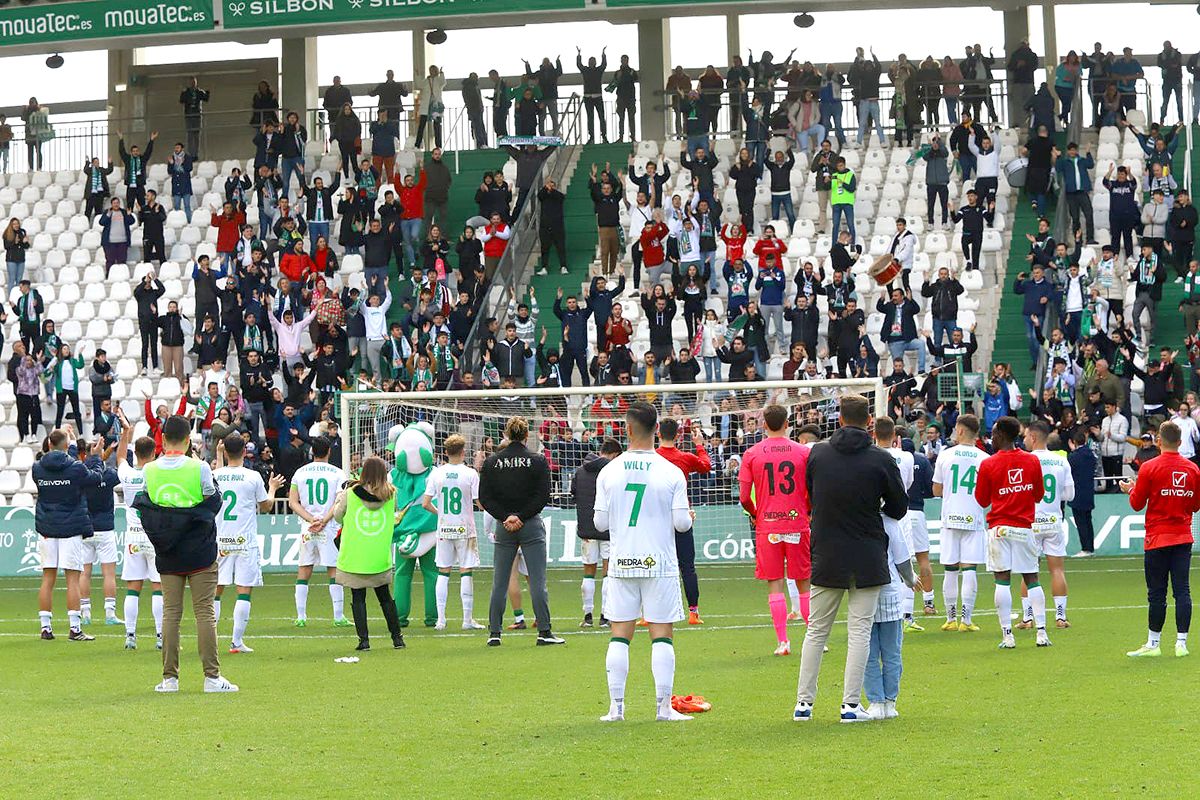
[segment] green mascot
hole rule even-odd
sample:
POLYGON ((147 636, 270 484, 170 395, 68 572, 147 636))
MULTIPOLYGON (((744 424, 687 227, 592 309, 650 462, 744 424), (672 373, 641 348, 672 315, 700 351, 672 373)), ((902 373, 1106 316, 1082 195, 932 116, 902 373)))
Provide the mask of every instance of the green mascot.
POLYGON ((388 437, 395 454, 396 465, 391 472, 391 480, 397 491, 396 506, 398 519, 393 536, 398 555, 393 593, 401 627, 408 626, 414 570, 418 562, 423 576, 425 609, 424 625, 432 628, 437 622, 436 586, 438 572, 435 561, 436 527, 438 518, 423 507, 422 501, 434 460, 434 429, 428 422, 419 422, 407 427, 393 426, 388 437))

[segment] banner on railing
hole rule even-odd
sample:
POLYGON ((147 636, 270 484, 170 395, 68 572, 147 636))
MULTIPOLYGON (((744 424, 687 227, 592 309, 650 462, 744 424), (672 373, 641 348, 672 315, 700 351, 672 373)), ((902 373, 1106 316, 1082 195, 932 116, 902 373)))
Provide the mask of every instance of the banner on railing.
POLYGON ((228 29, 287 26, 403 19, 430 18, 453 15, 552 11, 557 10, 583 10, 583 0, 219 0, 224 4, 223 26, 228 29))
POLYGON ((211 30, 214 26, 212 0, 98 0, 100 1, 25 7, 11 7, 0 10, 0 46, 172 33, 192 31, 211 30))
MULTIPOLYGON (((754 544, 739 506, 697 506, 695 530, 697 563, 753 563, 754 544)), ((1096 554, 1105 556, 1134 555, 1142 552, 1144 536, 1144 515, 1132 513, 1125 495, 1097 495, 1094 519, 1096 554)), ((38 575, 41 567, 32 509, 27 507, 0 508, 0 577, 38 575)), ((264 572, 288 573, 296 570, 299 555, 300 519, 290 515, 262 515, 259 522, 259 540, 264 572)), ((549 564, 553 567, 573 567, 582 564, 574 509, 549 509, 542 515, 548 535, 549 564)), ((936 560, 940 547, 939 500, 926 504, 932 557, 936 560)), ((482 566, 491 567, 493 563, 493 547, 482 537, 480 551, 482 566)), ((1079 551, 1077 530, 1071 521, 1069 553, 1079 551)), ((118 538, 123 537, 124 510, 119 508, 117 518, 118 538)))
POLYGON ((530 135, 528 136, 506 136, 498 138, 498 146, 508 145, 518 147, 527 145, 542 146, 561 146, 564 140, 558 136, 550 136, 530 135))

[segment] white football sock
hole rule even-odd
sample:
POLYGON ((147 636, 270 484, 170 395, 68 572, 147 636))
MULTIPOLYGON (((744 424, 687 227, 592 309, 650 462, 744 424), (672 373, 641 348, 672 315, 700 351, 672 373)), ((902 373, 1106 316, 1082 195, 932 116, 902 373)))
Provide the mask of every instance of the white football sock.
POLYGON ((1011 588, 1009 584, 1002 584, 997 582, 994 592, 994 600, 1000 627, 1003 633, 1007 634, 1011 633, 1011 621, 1012 603, 1011 588))
POLYGON ((610 639, 606 657, 606 670, 610 699, 610 713, 623 714, 625 689, 629 668, 629 643, 619 639, 610 639))
POLYGON ((1023 597, 1021 602, 1022 608, 1022 620, 1026 622, 1033 621, 1034 618, 1033 607, 1031 599, 1031 591, 1027 589, 1027 593, 1025 597, 1023 597))
POLYGON ((585 576, 581 579, 582 610, 584 614, 590 614, 594 612, 595 586, 595 580, 594 576, 585 576))
POLYGON ((604 611, 603 602, 605 595, 605 578, 601 576, 598 580, 598 604, 600 608, 600 613, 603 618, 604 616, 604 611))
POLYGON ((978 593, 978 578, 976 570, 962 570, 961 603, 962 613, 961 617, 964 622, 971 624, 973 620, 973 613, 978 593))
POLYGON ((222 612, 222 597, 214 597, 214 621, 219 624, 222 612))
POLYGON ((913 615, 915 593, 910 587, 902 587, 902 613, 906 619, 911 619, 913 615))
POLYGON ((1055 607, 1055 616, 1056 620, 1067 620, 1067 595, 1062 596, 1054 596, 1053 599, 1055 607))
POLYGON ((239 645, 243 643, 243 638, 250 616, 251 604, 250 600, 239 597, 235 603, 233 614, 233 631, 232 640, 235 645, 239 645))
POLYGON ((50 628, 52 623, 52 612, 46 611, 39 611, 39 617, 41 628, 50 628))
POLYGON ((438 623, 444 625, 446 618, 446 608, 448 599, 449 575, 441 573, 439 573, 437 578, 435 587, 437 610, 438 623))
POLYGON ((329 584, 329 593, 331 598, 333 614, 333 619, 339 620, 344 618, 344 588, 341 584, 331 581, 329 584))
POLYGON ((116 613, 116 596, 111 597, 105 597, 104 602, 105 613, 107 618, 115 617, 116 613))
POLYGON ((309 588, 307 582, 303 583, 298 582, 295 587, 295 595, 296 615, 298 620, 306 620, 307 616, 307 603, 309 588))
POLYGON ((69 624, 70 629, 75 630, 80 628, 81 611, 75 610, 68 610, 69 624))
POLYGON ((1158 647, 1160 643, 1161 633, 1150 630, 1148 635, 1147 646, 1152 648, 1154 647, 1158 647))
POLYGON ((943 587, 943 594, 946 607, 946 617, 948 621, 955 621, 957 617, 958 585, 958 578, 960 573, 956 570, 948 570, 944 572, 943 587))
POLYGON ((1032 609, 1032 614, 1036 627, 1040 629, 1045 628, 1046 622, 1046 606, 1044 590, 1040 585, 1036 585, 1028 590, 1028 596, 1032 609))
POLYGON ((668 639, 655 639, 652 644, 652 671, 656 692, 657 712, 659 716, 668 716, 672 710, 671 701, 675 668, 675 653, 672 640, 668 639))
POLYGON ((128 635, 135 635, 139 613, 139 605, 140 599, 138 595, 127 593, 124 603, 124 614, 126 631, 128 635))
POLYGON ((462 604, 464 624, 473 618, 474 593, 473 588, 473 575, 470 573, 460 574, 460 599, 462 604))
POLYGON ((1184 632, 1180 633, 1177 633, 1177 644, 1186 644, 1188 636, 1188 632, 1184 632))
POLYGON ((790 608, 793 613, 800 613, 800 594, 797 582, 792 579, 786 579, 787 592, 790 599, 790 608))
POLYGON ((163 597, 160 591, 155 591, 152 596, 152 614, 156 630, 156 634, 161 635, 162 631, 163 617, 163 597))
POLYGON ((91 618, 91 603, 90 598, 80 598, 80 606, 79 613, 83 616, 91 618))
POLYGON ((923 600, 924 604, 928 605, 933 603, 935 599, 935 595, 933 591, 924 591, 923 594, 923 600))

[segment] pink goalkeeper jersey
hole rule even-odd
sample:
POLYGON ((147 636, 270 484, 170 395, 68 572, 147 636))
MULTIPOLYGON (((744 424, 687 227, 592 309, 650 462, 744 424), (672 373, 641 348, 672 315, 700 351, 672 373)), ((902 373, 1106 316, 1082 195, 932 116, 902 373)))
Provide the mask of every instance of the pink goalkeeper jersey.
POLYGON ((757 533, 780 534, 808 532, 810 510, 805 478, 809 448, 786 438, 769 436, 745 452, 740 468, 739 478, 741 506, 754 518, 757 533))

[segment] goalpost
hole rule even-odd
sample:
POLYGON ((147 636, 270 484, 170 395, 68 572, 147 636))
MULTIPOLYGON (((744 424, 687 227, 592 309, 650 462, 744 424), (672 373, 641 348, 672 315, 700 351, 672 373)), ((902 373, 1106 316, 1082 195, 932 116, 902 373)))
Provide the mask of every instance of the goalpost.
MULTIPOLYGON (((354 475, 365 458, 379 455, 392 467, 394 460, 386 445, 402 427, 425 420, 435 430, 435 463, 444 463, 443 442, 455 432, 467 439, 467 463, 478 467, 487 456, 502 448, 503 426, 512 415, 529 420, 529 448, 546 456, 552 467, 551 501, 544 512, 551 564, 558 567, 580 563, 571 481, 576 468, 609 437, 624 443, 624 408, 640 399, 656 405, 662 418, 672 417, 681 424, 676 446, 691 452, 701 442, 713 463, 709 475, 693 475, 689 480, 689 494, 696 517, 697 563, 752 561, 753 552, 746 518, 738 502, 738 471, 742 453, 764 435, 760 411, 773 402, 790 408, 793 435, 802 425, 815 424, 824 440, 838 427, 839 398, 853 392, 868 397, 877 417, 887 412, 887 394, 880 378, 742 383, 682 384, 394 393, 372 392, 343 392, 340 399, 341 422, 344 433, 344 467, 354 475)), ((491 564, 491 547, 479 548, 485 567, 491 564)))

